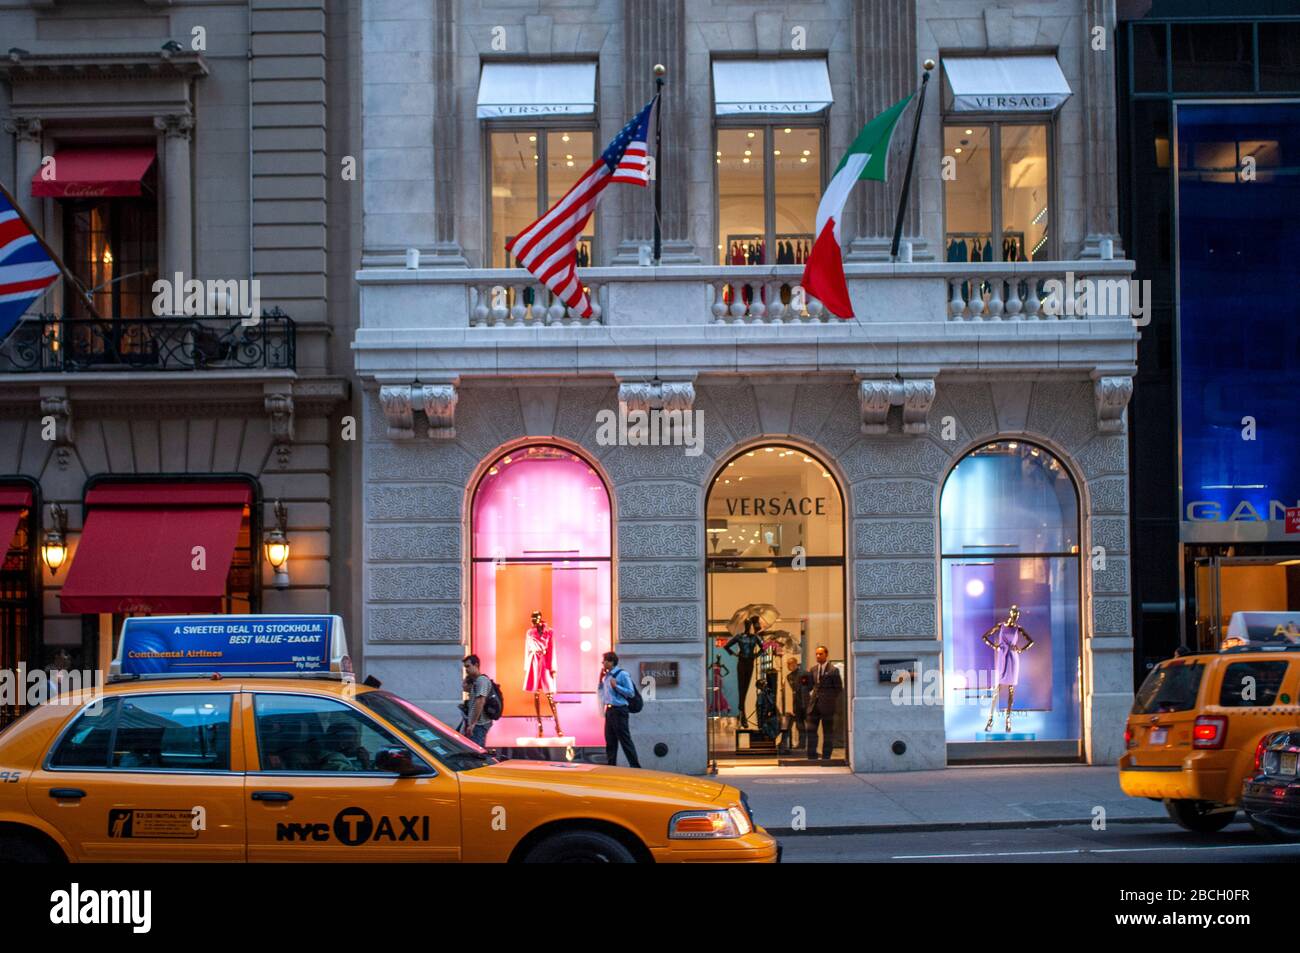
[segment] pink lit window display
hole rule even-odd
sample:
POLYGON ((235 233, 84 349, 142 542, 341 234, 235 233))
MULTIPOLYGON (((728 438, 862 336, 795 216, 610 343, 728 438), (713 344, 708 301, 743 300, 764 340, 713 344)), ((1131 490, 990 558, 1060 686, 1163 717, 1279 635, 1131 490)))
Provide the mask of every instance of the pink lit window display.
MULTIPOLYGON (((608 491, 593 467, 579 456, 555 446, 531 446, 496 458, 475 490, 471 514, 473 582, 471 650, 480 656, 484 671, 501 684, 506 714, 493 726, 487 740, 491 746, 512 747, 518 738, 537 736, 533 692, 524 692, 524 639, 533 609, 540 609, 555 634, 556 702, 562 734, 575 737, 577 746, 603 746, 603 719, 596 695, 602 654, 611 648, 611 515, 608 491)), ((544 694, 539 700, 545 735, 557 734, 544 694)))

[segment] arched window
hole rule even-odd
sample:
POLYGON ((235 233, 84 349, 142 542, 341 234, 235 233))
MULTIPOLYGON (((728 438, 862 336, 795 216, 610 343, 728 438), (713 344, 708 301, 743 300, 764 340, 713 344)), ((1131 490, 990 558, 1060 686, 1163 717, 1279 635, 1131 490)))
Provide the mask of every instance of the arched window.
POLYGON ((1042 447, 1020 441, 1002 440, 979 447, 961 460, 950 473, 943 488, 940 507, 946 734, 948 742, 1075 741, 1080 738, 1080 524, 1078 491, 1062 463, 1042 447), (1018 618, 1011 619, 1012 606, 1018 607, 1018 618))
POLYGON ((480 656, 483 671, 501 685, 505 716, 495 723, 487 739, 489 746, 514 747, 520 739, 537 738, 539 719, 547 736, 557 734, 546 694, 535 699, 533 690, 525 691, 525 637, 533 610, 540 610, 554 633, 555 692, 553 696, 562 733, 576 738, 576 745, 603 745, 603 719, 596 695, 601 656, 611 648, 611 509, 609 491, 591 463, 575 453, 554 445, 531 445, 495 457, 475 488, 471 506, 472 615, 471 651, 480 656))
MULTIPOLYGON (((842 759, 847 749, 849 680, 845 617, 844 510, 841 491, 828 467, 814 455, 794 446, 769 442, 734 455, 715 477, 707 496, 706 547, 708 631, 706 690, 711 761, 751 755, 771 757, 785 753, 801 759, 809 744, 804 735, 809 670, 816 664, 816 646, 825 645, 829 663, 839 669, 844 690, 829 701, 831 756, 842 759), (757 618, 758 636, 746 635, 745 621, 757 618)), ((825 721, 816 750, 827 755, 825 721)))

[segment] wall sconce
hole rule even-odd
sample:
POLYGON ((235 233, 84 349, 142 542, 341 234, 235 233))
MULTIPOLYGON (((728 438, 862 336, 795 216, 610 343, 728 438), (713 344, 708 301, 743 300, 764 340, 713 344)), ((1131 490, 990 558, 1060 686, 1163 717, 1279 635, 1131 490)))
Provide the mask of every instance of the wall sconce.
POLYGON ((264 546, 267 559, 274 572, 274 584, 276 589, 283 590, 289 588, 290 578, 286 567, 290 551, 290 545, 287 535, 287 509, 281 501, 277 500, 274 504, 276 527, 265 534, 264 546))
POLYGON ((66 560, 68 551, 66 540, 66 531, 67 517, 66 510, 57 503, 50 506, 50 519, 52 527, 45 530, 41 548, 42 559, 50 570, 51 575, 55 575, 66 560))

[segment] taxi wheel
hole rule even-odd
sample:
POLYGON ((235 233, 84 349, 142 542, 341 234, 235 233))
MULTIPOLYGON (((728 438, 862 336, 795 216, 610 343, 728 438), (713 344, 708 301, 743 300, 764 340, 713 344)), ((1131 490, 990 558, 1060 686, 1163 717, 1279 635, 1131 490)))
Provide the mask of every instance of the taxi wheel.
POLYGON ((599 831, 575 830, 560 832, 549 836, 531 849, 524 859, 524 863, 637 863, 631 851, 616 839, 599 831))
POLYGON ((46 848, 32 838, 18 834, 0 833, 0 864, 10 863, 27 864, 49 864, 56 860, 46 848))
POLYGON ((1222 830, 1232 823, 1236 816, 1236 811, 1225 810, 1215 811, 1217 806, 1213 802, 1185 799, 1164 801, 1167 813, 1180 826, 1187 830, 1198 833, 1214 833, 1222 830))

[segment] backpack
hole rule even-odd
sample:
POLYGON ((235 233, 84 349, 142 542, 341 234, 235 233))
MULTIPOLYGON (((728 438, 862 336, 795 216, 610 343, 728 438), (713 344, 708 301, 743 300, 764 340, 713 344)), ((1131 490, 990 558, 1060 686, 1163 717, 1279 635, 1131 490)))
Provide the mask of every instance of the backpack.
MULTIPOLYGON (((642 711, 644 706, 644 700, 639 688, 638 690, 633 682, 634 689, 632 695, 627 697, 627 706, 629 713, 638 713, 642 711)), ((615 689, 619 691, 620 695, 623 693, 619 690, 615 681, 615 689)), ((626 671, 621 669, 616 669, 611 671, 626 671)))
POLYGON ((502 717, 504 710, 504 700, 499 684, 490 678, 492 689, 485 701, 483 711, 483 716, 488 719, 494 721, 502 717))

